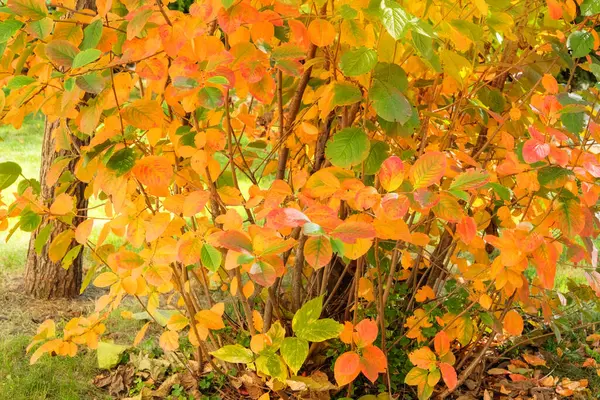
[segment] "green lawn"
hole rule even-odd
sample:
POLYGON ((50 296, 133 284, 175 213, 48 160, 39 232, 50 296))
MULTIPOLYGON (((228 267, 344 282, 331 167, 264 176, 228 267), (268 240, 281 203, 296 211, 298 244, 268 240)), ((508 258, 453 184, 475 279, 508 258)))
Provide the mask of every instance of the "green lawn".
POLYGON ((111 398, 92 385, 91 381, 97 372, 94 353, 81 353, 74 358, 52 357, 45 356, 32 366, 28 363, 29 357, 25 355, 25 350, 31 339, 28 335, 19 335, 6 340, 0 340, 0 400, 58 400, 109 399, 111 398))
MULTIPOLYGON (((40 158, 44 124, 40 118, 27 118, 21 129, 16 130, 9 126, 0 126, 0 162, 13 161, 20 165, 26 178, 39 179, 40 158)), ((8 232, 0 232, 0 274, 8 272, 19 271, 24 267, 30 234, 17 230, 6 244, 6 239, 8 232)), ((11 202, 14 198, 12 194, 16 191, 19 180, 14 184, 2 192, 2 198, 5 203, 11 202)))

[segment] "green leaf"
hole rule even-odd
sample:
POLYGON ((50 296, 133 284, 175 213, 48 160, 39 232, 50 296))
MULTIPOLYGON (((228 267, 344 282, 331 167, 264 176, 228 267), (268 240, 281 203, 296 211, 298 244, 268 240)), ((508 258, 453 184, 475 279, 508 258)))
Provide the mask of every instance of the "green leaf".
POLYGON ((499 196, 499 198, 505 201, 510 201, 511 197, 511 190, 502 185, 498 183, 494 182, 490 182, 484 186, 489 187, 499 196))
POLYGON ((462 190, 448 190, 448 194, 449 193, 455 197, 466 202, 468 202, 470 197, 468 193, 462 190))
POLYGON ((229 345, 224 346, 217 350, 210 353, 210 354, 219 359, 227 362, 234 363, 249 363, 253 361, 254 357, 253 353, 251 350, 244 347, 239 344, 229 345))
POLYGON ((585 124, 585 114, 582 112, 578 112, 574 113, 565 113, 561 114, 560 118, 563 125, 569 132, 574 134, 578 134, 584 130, 585 124))
POLYGON ((369 92, 369 99, 373 102, 373 106, 378 115, 386 121, 404 123, 410 119, 412 115, 412 106, 403 94, 398 89, 387 83, 376 79, 373 83, 369 92))
POLYGON ((72 68, 79 68, 89 64, 95 61, 99 58, 102 53, 100 50, 92 48, 81 51, 73 58, 72 68))
POLYGON ((63 258, 62 262, 61 267, 66 270, 67 269, 71 266, 73 262, 79 254, 83 246, 81 245, 77 245, 68 251, 66 255, 63 258))
POLYGON ((474 189, 484 185, 489 179, 489 175, 486 171, 476 170, 470 170, 472 171, 467 171, 460 174, 455 178, 449 188, 451 190, 455 189, 462 190, 474 189))
POLYGON ((271 343, 270 347, 273 351, 277 351, 280 347, 285 337, 286 332, 285 330, 279 321, 275 321, 277 322, 273 323, 267 333, 267 336, 271 339, 271 343))
POLYGON ((381 17, 381 22, 387 31, 395 40, 399 40, 403 38, 407 31, 407 28, 411 23, 412 16, 408 13, 396 2, 382 2, 381 17))
POLYGON ((20 220, 20 229, 25 232, 31 232, 35 231, 42 221, 42 217, 36 213, 30 210, 27 210, 21 213, 20 220))
POLYGON ((343 168, 349 168, 360 163, 366 159, 369 153, 369 149, 370 145, 368 136, 362 129, 356 128, 345 128, 334 135, 332 140, 327 143, 325 154, 326 158, 335 166, 343 168))
POLYGON ((4 43, 11 39, 14 34, 23 26, 23 23, 12 18, 7 20, 0 22, 0 43, 4 43))
POLYGON ((312 342, 320 342, 337 337, 338 337, 343 329, 343 325, 332 319, 327 318, 310 322, 305 325, 300 326, 298 330, 295 332, 297 337, 312 342))
POLYGON ((570 49, 572 58, 579 58, 588 55, 594 46, 594 40, 593 36, 590 32, 584 31, 575 31, 568 36, 567 43, 567 47, 570 49))
POLYGON ((461 83, 467 78, 471 75, 473 68, 471 62, 461 55, 449 50, 444 50, 440 52, 440 58, 445 72, 461 83))
POLYGON ((35 79, 31 77, 22 75, 18 75, 11 79, 6 86, 8 89, 12 90, 21 88, 26 86, 37 81, 35 79))
POLYGON ((204 243, 201 250, 201 261, 204 266, 212 272, 216 272, 221 266, 222 256, 221 252, 208 243, 204 243))
POLYGON ((374 80, 378 80, 389 85, 394 88, 402 92, 404 92, 408 87, 408 81, 406 73, 398 64, 381 62, 377 64, 374 71, 373 78, 374 80))
POLYGON ((347 52, 342 55, 340 61, 340 70, 347 76, 358 76, 370 72, 375 66, 377 62, 377 53, 372 49, 365 47, 360 47, 358 48, 347 52))
POLYGON ((322 310, 323 302, 323 296, 319 296, 305 303, 295 314, 292 320, 292 330, 295 332, 304 325, 317 320, 320 316, 322 310))
POLYGON ((600 13, 600 1, 598 0, 584 0, 580 5, 580 7, 581 15, 586 16, 592 16, 600 13))
POLYGON ((47 244, 49 238, 51 233, 52 227, 52 225, 48 224, 47 224, 39 231, 36 237, 34 244, 34 248, 37 254, 40 255, 45 244, 47 244))
POLYGON ((74 58, 80 52, 74 45, 69 42, 65 40, 54 40, 46 45, 45 49, 46 55, 50 60, 52 62, 58 66, 65 67, 71 67, 73 63, 74 58))
POLYGON ((98 72, 92 72, 87 74, 78 76, 75 81, 76 85, 81 89, 89 93, 98 94, 104 90, 105 86, 105 80, 98 72))
POLYGON ((98 367, 102 369, 109 369, 115 367, 119 363, 121 355, 124 351, 128 349, 128 346, 114 344, 114 343, 99 342, 97 349, 97 355, 98 367))
POLYGON ((224 102, 224 97, 222 92, 218 88, 212 87, 205 87, 200 90, 199 94, 200 104, 204 107, 208 109, 215 109, 221 106, 224 102))
POLYGON ((557 166, 547 166, 538 170, 538 182, 543 186, 547 186, 553 183, 560 183, 564 181, 568 177, 574 174, 571 170, 557 166))
POLYGON ((103 24, 101 19, 97 19, 88 25, 84 30, 84 37, 82 42, 80 45, 80 50, 85 50, 95 48, 100 41, 102 34, 103 28, 103 24))
POLYGON ((54 22, 51 18, 47 17, 37 21, 33 21, 27 24, 29 30, 33 35, 39 39, 44 39, 48 37, 52 32, 54 26, 54 22))
POLYGON ((224 85, 228 85, 230 83, 228 79, 226 77, 222 76, 214 76, 207 79, 207 82, 214 84, 224 85))
POLYGON ((370 175, 377 173, 381 167, 382 164, 388 156, 389 150, 389 145, 382 141, 372 141, 370 146, 370 150, 369 154, 364 163, 364 170, 365 174, 370 175))
POLYGON ((6 189, 14 183, 18 178, 21 175, 22 171, 21 167, 17 164, 13 162, 4 162, 0 164, 0 190, 6 189))
POLYGON ((257 371, 277 379, 282 382, 285 382, 287 375, 287 371, 281 357, 272 352, 268 352, 260 355, 255 361, 257 371))
POLYGON ((288 337, 283 340, 280 352, 285 362, 292 371, 295 376, 299 371, 307 357, 309 352, 309 345, 306 340, 294 337, 288 337))
POLYGON ((340 106, 351 105, 362 100, 362 94, 359 88, 354 85, 354 84, 346 82, 335 82, 333 86, 333 95, 332 106, 340 106))
POLYGON ((136 159, 135 156, 135 151, 131 148, 125 148, 118 151, 111 156, 106 165, 108 169, 115 171, 117 174, 117 176, 121 176, 130 171, 134 167, 136 159))

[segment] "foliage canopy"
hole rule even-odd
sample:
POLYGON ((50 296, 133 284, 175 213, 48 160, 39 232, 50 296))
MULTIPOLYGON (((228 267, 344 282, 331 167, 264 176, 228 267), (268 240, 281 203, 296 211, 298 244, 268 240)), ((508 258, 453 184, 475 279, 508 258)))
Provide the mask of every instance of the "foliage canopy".
MULTIPOLYGON (((597 1, 549 0, 394 1, 198 0, 185 12, 170 9, 160 1, 99 0, 96 11, 75 10, 75 1, 9 0, 0 10, 1 121, 19 128, 26 115, 40 112, 59 126, 52 134, 56 151, 64 151, 46 178, 57 194, 50 204, 39 199, 39 183, 32 179, 21 180, 15 202, 0 209, 0 229, 8 229, 10 217, 18 221, 11 230, 39 231, 43 239, 58 224, 71 226, 48 244, 50 258, 67 268, 83 248, 90 249, 96 261, 83 282, 107 289, 91 315, 71 320, 59 335, 52 320, 43 323, 33 343, 32 363, 47 352, 73 356, 81 346, 97 348, 105 329, 102 321, 129 295, 140 301, 151 318, 135 339, 138 345, 151 323, 164 328, 158 342, 165 351, 177 351, 184 337, 194 346, 196 362, 208 361, 219 372, 232 363, 256 370, 274 392, 336 390, 363 375, 372 383, 385 373, 384 385, 393 392, 391 375, 400 372, 423 400, 438 390, 442 399, 462 383, 492 343, 514 340, 526 330, 523 315, 541 317, 555 329, 562 301, 589 301, 600 292, 596 245, 599 162, 598 89, 594 82, 600 75, 597 1), (85 195, 98 203, 106 215, 73 226, 76 201, 69 189, 76 180, 87 184, 85 195), (558 260, 582 270, 589 283, 564 296, 553 290, 558 260), (320 362, 332 364, 333 385, 311 375, 320 362), (401 362, 388 363, 388 352, 401 346, 408 353, 409 369, 401 362), (330 359, 317 343, 337 343, 340 355, 330 359), (473 360, 462 359, 458 373, 456 359, 484 339, 473 360), (110 233, 126 240, 120 248, 105 242, 110 233), (593 78, 586 83, 575 79, 583 71, 593 78), (87 146, 73 146, 73 137, 86 140, 87 146), (90 237, 94 225, 101 230, 97 240, 90 237), (305 362, 321 351, 320 361, 305 362), (65 169, 75 159, 75 171, 65 169)), ((0 163, 0 189, 6 189, 20 177, 18 164, 0 163)))

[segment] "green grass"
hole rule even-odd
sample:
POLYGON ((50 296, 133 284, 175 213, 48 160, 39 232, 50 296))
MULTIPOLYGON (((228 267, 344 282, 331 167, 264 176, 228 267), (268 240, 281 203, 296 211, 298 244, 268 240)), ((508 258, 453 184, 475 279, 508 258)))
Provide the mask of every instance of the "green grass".
MULTIPOLYGON (((42 119, 28 117, 20 129, 16 130, 10 126, 0 126, 0 162, 13 161, 20 165, 26 178, 31 179, 39 179, 40 160, 43 137, 44 124, 42 119)), ((6 238, 9 231, 0 232, 0 264, 2 272, 10 272, 22 270, 25 262, 30 234, 17 230, 6 244, 6 238)), ((16 192, 19 179, 16 183, 3 191, 1 200, 8 204, 14 200, 12 193, 16 192)))
POLYGON ((35 365, 29 366, 29 357, 25 355, 25 350, 31 338, 23 334, 0 342, 0 400, 54 400, 109 399, 111 398, 92 385, 92 379, 97 373, 95 366, 95 355, 90 352, 80 352, 75 358, 52 357, 44 356, 35 365))

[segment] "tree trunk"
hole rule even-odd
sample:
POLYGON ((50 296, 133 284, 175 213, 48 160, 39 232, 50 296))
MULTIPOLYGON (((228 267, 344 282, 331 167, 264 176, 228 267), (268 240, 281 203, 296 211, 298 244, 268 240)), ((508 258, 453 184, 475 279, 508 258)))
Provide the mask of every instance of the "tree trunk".
MULTIPOLYGON (((61 263, 53 263, 48 256, 49 245, 56 236, 67 229, 69 229, 67 225, 60 223, 53 223, 52 231, 49 238, 38 255, 35 250, 35 241, 40 231, 46 224, 41 224, 36 231, 32 233, 29 244, 24 280, 26 293, 40 299, 63 298, 73 298, 79 296, 82 280, 82 271, 83 251, 81 251, 68 269, 62 268, 61 263)), ((54 188, 46 185, 46 177, 55 160, 59 157, 67 155, 66 151, 56 152, 53 137, 53 131, 59 127, 59 120, 51 123, 46 119, 41 157, 40 179, 41 191, 40 195, 42 200, 46 205, 50 205, 54 196, 54 188)), ((84 220, 87 214, 87 206, 88 202, 84 195, 86 185, 76 180, 68 192, 77 199, 77 216, 72 220, 75 227, 84 220)), ((77 0, 76 10, 87 9, 96 10, 95 0, 77 0)), ((65 170, 73 173, 77 159, 73 159, 65 170)), ((80 147, 86 143, 73 136, 74 145, 80 147)), ((72 243, 68 251, 78 243, 72 243)))
MULTIPOLYGON (((82 279, 82 268, 83 252, 81 252, 68 269, 62 268, 61 263, 53 263, 48 256, 49 245, 58 234, 70 228, 65 224, 53 222, 52 233, 39 254, 36 253, 34 245, 39 232, 45 225, 43 224, 33 233, 30 239, 25 272, 25 288, 27 293, 37 298, 43 299, 58 298, 72 298, 79 295, 82 279)), ((41 158, 42 165, 40 169, 41 199, 47 205, 51 204, 54 197, 54 188, 46 185, 46 177, 56 158, 68 154, 63 151, 55 152, 54 142, 52 138, 53 132, 58 126, 58 121, 50 123, 46 120, 41 158)), ((84 220, 88 201, 84 197, 85 184, 76 181, 68 192, 77 199, 78 217, 73 218, 73 224, 76 226, 84 220)), ((65 170, 73 172, 76 160, 75 158, 65 170)), ((82 142, 75 144, 82 146, 82 142)), ((77 142, 77 138, 72 139, 77 142)))

